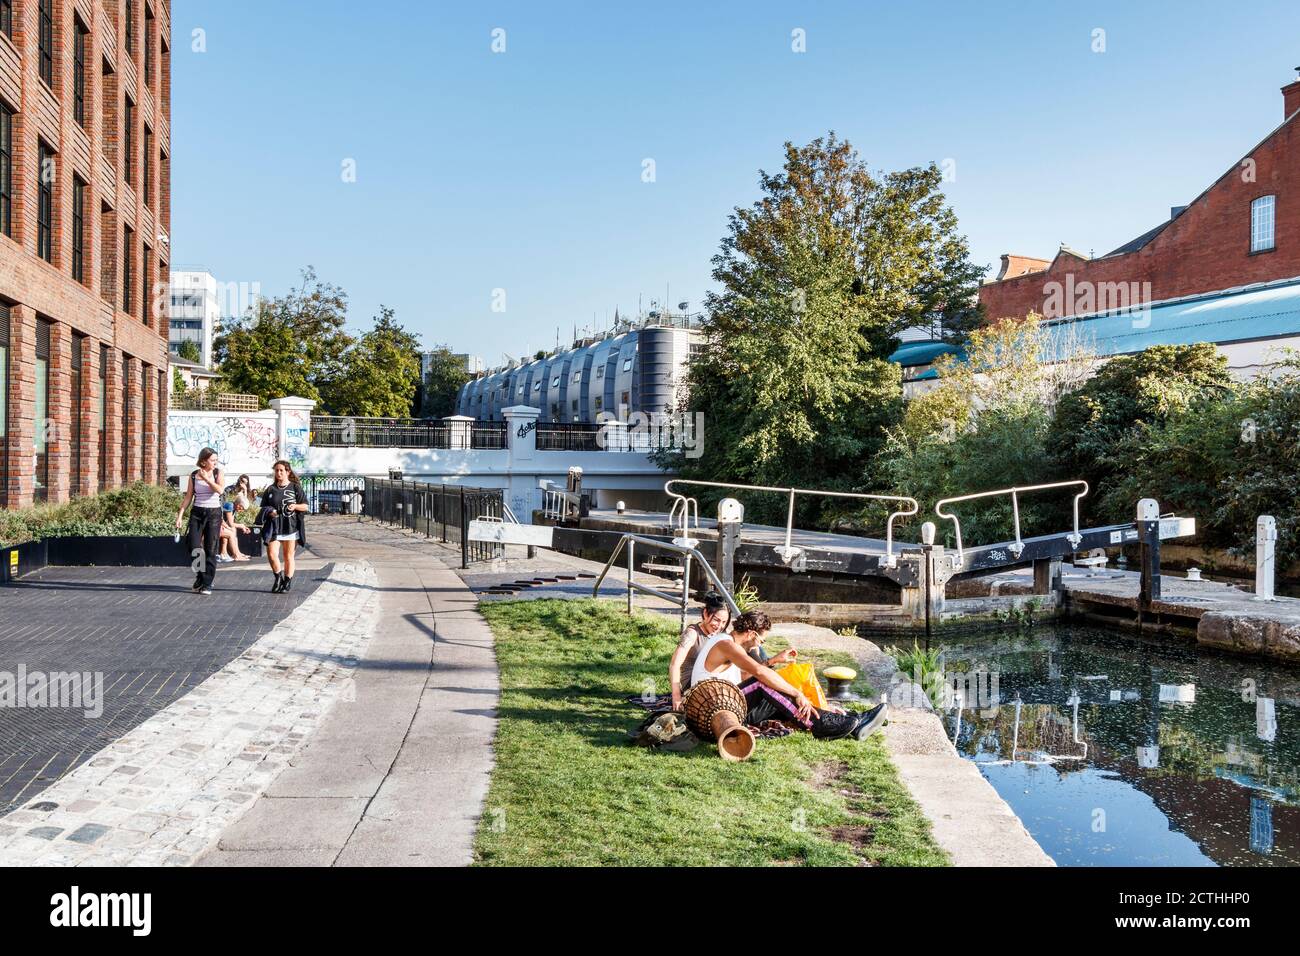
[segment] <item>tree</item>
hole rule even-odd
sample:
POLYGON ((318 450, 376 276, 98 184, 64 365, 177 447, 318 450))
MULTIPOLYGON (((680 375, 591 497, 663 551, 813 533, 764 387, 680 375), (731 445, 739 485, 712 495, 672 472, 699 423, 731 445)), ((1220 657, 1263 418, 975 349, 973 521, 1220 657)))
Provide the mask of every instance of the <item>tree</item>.
POLYGON ((191 340, 184 340, 179 343, 177 350, 178 357, 197 364, 201 362, 201 352, 197 343, 191 340))
POLYGON ((900 372, 887 358, 901 329, 949 316, 966 320, 981 271, 969 265, 966 243, 940 190, 941 174, 935 165, 874 176, 848 143, 832 133, 805 146, 785 145, 784 168, 773 176, 760 171, 761 199, 732 213, 720 252, 713 259, 713 277, 723 288, 707 297, 703 347, 689 373, 689 409, 704 415, 704 454, 696 459, 663 459, 688 477, 746 483, 844 489, 867 482, 869 463, 901 409, 900 372))
POLYGON ((372 329, 348 345, 339 362, 340 374, 321 385, 322 404, 334 415, 392 417, 404 417, 410 414, 414 396, 420 380, 419 339, 395 321, 393 309, 381 305, 372 329))
POLYGON ((1112 357, 1083 387, 1062 399, 1055 413, 1046 443, 1058 478, 1084 478, 1090 483, 1096 516, 1113 521, 1131 521, 1136 501, 1128 501, 1131 490, 1122 479, 1132 460, 1135 441, 1140 445, 1147 430, 1159 426, 1204 399, 1225 396, 1234 388, 1225 358, 1212 343, 1200 343, 1186 346, 1158 345, 1136 355, 1112 357))
POLYGON ((322 385, 341 377, 343 356, 352 341, 345 330, 347 295, 341 288, 321 281, 310 266, 302 271, 302 284, 280 298, 259 300, 256 310, 227 324, 213 345, 227 391, 257 395, 264 403, 272 398, 293 395, 320 400, 322 385))
POLYGON ((424 376, 421 414, 426 417, 439 418, 455 414, 459 393, 462 387, 470 378, 463 360, 457 358, 446 345, 434 349, 430 356, 429 367, 424 376))
MULTIPOLYGON (((946 356, 935 363, 938 382, 932 389, 909 402, 900 424, 890 430, 888 447, 881 457, 882 470, 895 493, 913 496, 928 504, 946 497, 1017 485, 1037 484, 1049 480, 1046 444, 1052 412, 1063 396, 1087 379, 1095 359, 1091 350, 1075 339, 1054 337, 1042 328, 1038 316, 1022 320, 1003 320, 971 332, 964 357, 946 356)), ((1005 540, 1013 528, 1010 500, 1002 497, 963 504, 959 509, 965 543, 1005 540)), ((1021 501, 1022 532, 1028 534, 1059 526, 1066 516, 1067 497, 1035 496, 1021 501)), ((950 533, 950 523, 939 530, 950 533)))
POLYGON ((174 395, 183 396, 187 391, 185 380, 178 366, 172 369, 172 390, 174 395))

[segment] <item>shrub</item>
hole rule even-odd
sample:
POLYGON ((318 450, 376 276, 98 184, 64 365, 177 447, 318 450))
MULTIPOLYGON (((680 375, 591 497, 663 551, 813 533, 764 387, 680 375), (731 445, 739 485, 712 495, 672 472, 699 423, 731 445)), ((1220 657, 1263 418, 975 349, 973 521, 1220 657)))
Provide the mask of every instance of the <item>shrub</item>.
POLYGON ((16 511, 0 511, 0 547, 39 539, 80 535, 164 535, 173 533, 176 513, 180 505, 180 494, 175 488, 139 483, 57 505, 43 505, 16 511))

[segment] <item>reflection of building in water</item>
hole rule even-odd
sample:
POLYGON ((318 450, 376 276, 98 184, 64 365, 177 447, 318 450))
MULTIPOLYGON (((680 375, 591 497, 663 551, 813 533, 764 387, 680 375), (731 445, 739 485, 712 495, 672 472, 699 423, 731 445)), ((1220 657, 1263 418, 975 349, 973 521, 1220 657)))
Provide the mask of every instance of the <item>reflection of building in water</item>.
POLYGON ((1272 804, 1267 800, 1254 796, 1251 800, 1251 814, 1250 847, 1252 852, 1263 855, 1271 854, 1273 846, 1272 804))

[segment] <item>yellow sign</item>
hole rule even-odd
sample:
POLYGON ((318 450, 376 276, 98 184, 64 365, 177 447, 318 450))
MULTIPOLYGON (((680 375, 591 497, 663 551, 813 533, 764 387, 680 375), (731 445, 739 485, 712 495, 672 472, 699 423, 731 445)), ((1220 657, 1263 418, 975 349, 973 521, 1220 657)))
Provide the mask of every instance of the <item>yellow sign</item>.
POLYGON ((19 554, 17 550, 10 550, 10 558, 9 563, 11 572, 16 572, 18 567, 19 559, 19 554))

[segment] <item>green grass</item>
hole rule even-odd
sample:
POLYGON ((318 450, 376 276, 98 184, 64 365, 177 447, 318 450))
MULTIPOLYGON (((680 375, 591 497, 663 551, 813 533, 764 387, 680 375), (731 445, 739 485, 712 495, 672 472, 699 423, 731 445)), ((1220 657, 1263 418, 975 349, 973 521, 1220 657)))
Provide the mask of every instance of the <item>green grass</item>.
POLYGON ((725 764, 708 743, 689 753, 657 752, 631 745, 629 734, 644 713, 624 698, 643 692, 649 679, 662 689, 677 630, 672 621, 641 612, 630 618, 613 603, 588 599, 485 603, 481 609, 494 630, 502 685, 495 769, 476 848, 476 861, 489 865, 945 865, 947 858, 930 837, 928 823, 898 778, 878 735, 867 741, 816 741, 803 732, 778 740, 761 740, 751 761, 725 764))

